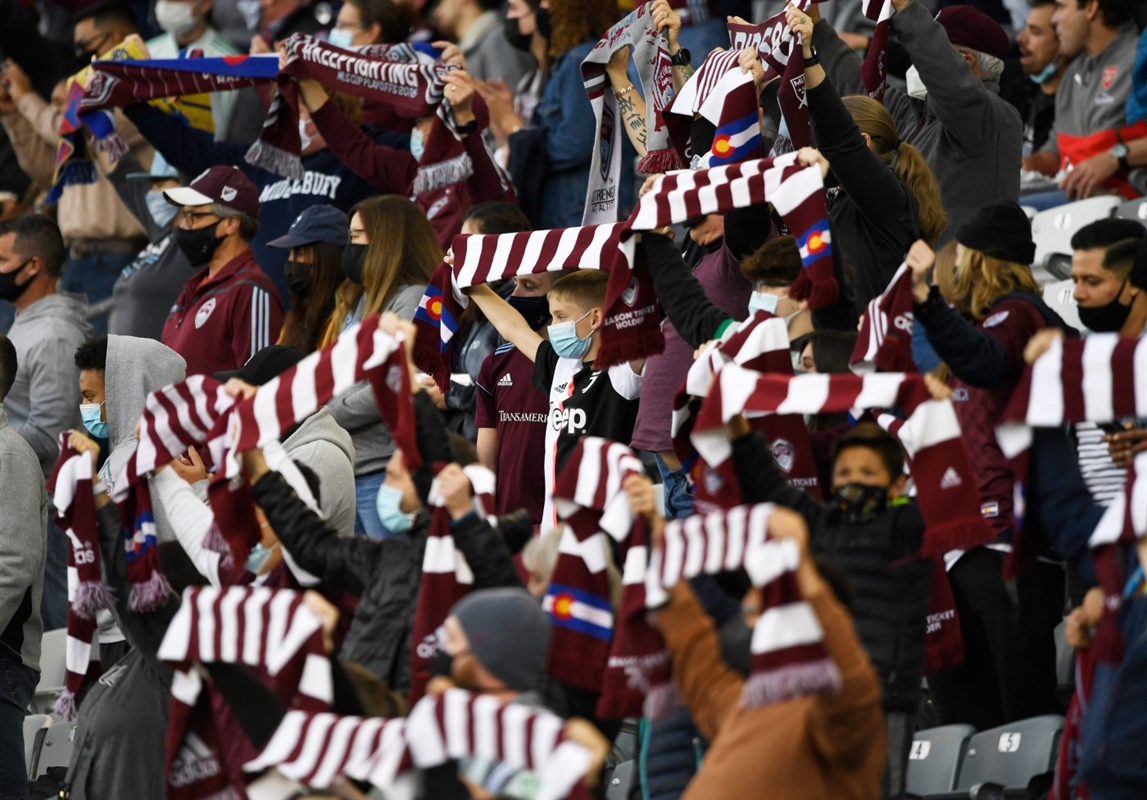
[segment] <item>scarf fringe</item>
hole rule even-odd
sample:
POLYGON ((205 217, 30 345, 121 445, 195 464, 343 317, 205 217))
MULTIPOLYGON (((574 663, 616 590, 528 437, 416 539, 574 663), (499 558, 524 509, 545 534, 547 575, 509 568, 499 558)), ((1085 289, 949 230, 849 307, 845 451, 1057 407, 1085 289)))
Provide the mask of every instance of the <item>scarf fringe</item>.
POLYGON ((467 153, 462 153, 457 156, 435 164, 418 167, 412 191, 415 196, 461 183, 466 181, 474 175, 473 163, 467 153))
POLYGON ((650 151, 641 159, 636 169, 637 174, 652 175, 675 170, 683 169, 687 167, 677 151, 671 148, 660 150, 650 151))
POLYGON ((924 672, 927 675, 960 665, 965 659, 965 648, 962 638, 946 644, 927 647, 925 655, 924 672))
POLYGON ((130 149, 129 142, 118 132, 114 132, 105 137, 93 139, 93 149, 99 152, 107 155, 110 161, 114 162, 128 153, 130 149))
POLYGON ((758 708, 771 704, 785 701, 804 695, 817 693, 838 692, 842 684, 842 678, 838 668, 829 658, 794 664, 777 669, 752 674, 744 686, 741 703, 742 708, 758 708))
POLYGON ((968 549, 990 543, 995 539, 995 535, 980 516, 955 520, 927 528, 921 548, 920 556, 938 556, 953 549, 968 549))
POLYGON ((256 139, 245 154, 245 159, 249 164, 266 170, 275 174, 296 180, 301 180, 305 174, 305 170, 302 164, 300 156, 288 152, 272 145, 261 139, 256 139))
POLYGON ((645 699, 643 710, 644 716, 652 720, 662 719, 683 706, 682 698, 672 682, 651 687, 645 699))
POLYGON ((229 546, 217 524, 212 523, 203 541, 203 547, 211 551, 222 554, 229 553, 229 546))
POLYGON ((68 721, 74 720, 78 711, 78 705, 76 695, 71 691, 65 689, 52 706, 52 713, 68 721))
POLYGON ((157 570, 153 570, 149 578, 144 582, 133 584, 129 600, 129 606, 133 611, 146 613, 155 610, 165 603, 172 592, 172 588, 162 573, 157 570))
POLYGON ((51 187, 45 197, 45 205, 54 205, 58 203, 66 186, 92 184, 96 182, 98 178, 95 166, 89 161, 75 161, 65 165, 62 169, 59 180, 51 187))
POLYGON ((661 354, 664 350, 665 344, 664 337, 659 328, 642 333, 635 331, 615 330, 606 328, 603 335, 600 349, 596 359, 596 368, 604 369, 627 362, 661 354))
POLYGON ((77 586, 75 598, 71 601, 71 609, 86 620, 94 617, 97 611, 105 609, 111 610, 114 605, 114 592, 107 586, 99 581, 83 581, 77 586))
POLYGON ((808 299, 810 309, 815 310, 827 307, 837 302, 840 297, 840 287, 834 277, 826 280, 811 282, 811 288, 808 299))

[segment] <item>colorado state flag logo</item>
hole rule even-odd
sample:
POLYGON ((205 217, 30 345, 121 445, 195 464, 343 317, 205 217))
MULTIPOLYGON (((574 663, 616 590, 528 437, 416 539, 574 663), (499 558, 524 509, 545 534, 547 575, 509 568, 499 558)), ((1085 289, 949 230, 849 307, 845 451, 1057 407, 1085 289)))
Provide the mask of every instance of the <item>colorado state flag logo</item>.
POLYGON ((543 610, 547 612, 553 625, 608 641, 612 634, 613 615, 608 599, 596 595, 587 591, 564 585, 551 583, 543 602, 543 610))
POLYGON ((439 328, 441 343, 443 350, 456 332, 458 327, 457 322, 444 304, 441 290, 433 285, 428 285, 420 301, 414 319, 439 328))
POLYGON ((797 242, 803 264, 807 267, 812 262, 824 257, 831 256, 832 251, 831 244, 831 236, 827 219, 822 219, 811 226, 803 235, 799 237, 797 242))
POLYGON ((716 167, 738 162, 760 155, 763 151, 763 144, 760 133, 757 113, 755 109, 752 113, 719 127, 716 131, 708 158, 707 167, 716 167))

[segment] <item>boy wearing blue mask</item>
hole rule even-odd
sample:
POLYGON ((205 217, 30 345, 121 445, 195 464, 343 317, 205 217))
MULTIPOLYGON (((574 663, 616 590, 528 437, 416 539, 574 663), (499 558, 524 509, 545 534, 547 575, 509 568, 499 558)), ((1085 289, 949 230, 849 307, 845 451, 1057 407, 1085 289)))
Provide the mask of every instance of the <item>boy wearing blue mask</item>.
POLYGON ((590 434, 629 444, 636 418, 645 360, 641 359, 612 367, 604 371, 593 368, 600 345, 600 329, 603 322, 608 273, 600 270, 578 270, 556 281, 547 295, 552 319, 546 340, 512 307, 487 286, 477 287, 469 294, 501 334, 535 364, 533 386, 549 395, 549 412, 546 430, 545 501, 541 529, 544 533, 557 525, 552 496, 557 474, 580 438, 590 434))

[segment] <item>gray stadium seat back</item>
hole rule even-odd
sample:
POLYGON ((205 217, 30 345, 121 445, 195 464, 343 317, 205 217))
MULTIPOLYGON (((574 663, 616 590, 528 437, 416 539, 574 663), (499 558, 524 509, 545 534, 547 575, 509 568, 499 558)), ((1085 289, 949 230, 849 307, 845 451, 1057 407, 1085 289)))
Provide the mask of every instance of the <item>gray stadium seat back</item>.
POLYGON ((67 638, 66 629, 58 629, 43 633, 41 644, 40 677, 29 706, 30 713, 49 713, 58 696, 64 691, 66 676, 66 644, 67 638))
POLYGON ((1147 225, 1147 196, 1124 202, 1116 209, 1116 217, 1138 221, 1142 224, 1147 225))
POLYGON ((51 723, 51 719, 48 715, 40 714, 32 714, 25 717, 23 728, 26 767, 29 780, 34 780, 37 775, 37 761, 47 730, 51 723))
POLYGON ((1054 636, 1056 648, 1056 663, 1057 683, 1062 687, 1072 684, 1074 679, 1074 650, 1066 641, 1066 617, 1054 630, 1054 636))
POLYGON ((75 744, 76 724, 62 720, 55 720, 45 733, 37 766, 37 774, 43 774, 50 767, 68 767, 71 759, 75 744))
POLYGON ((1032 234, 1036 247, 1036 254, 1032 265, 1033 275, 1040 284, 1051 282, 1052 277, 1047 270, 1048 259, 1054 254, 1064 254, 1070 257, 1072 250, 1070 243, 1072 236, 1082 227, 1096 220, 1111 217, 1121 202, 1118 197, 1104 195, 1070 203, 1037 213, 1032 219, 1032 234))
POLYGON ((1056 715, 1048 715, 1019 721, 979 733, 972 737, 960 769, 956 790, 963 791, 985 782, 997 783, 1007 789, 1025 788, 1032 777, 1050 771, 1054 765, 1055 751, 1064 723, 1064 717, 1056 715))
POLYGON ((613 771, 606 788, 605 800, 627 800, 634 778, 634 772, 637 763, 633 760, 620 763, 613 771))
POLYGON ((954 789, 959 770, 960 763, 969 740, 975 733, 975 727, 968 725, 949 725, 915 732, 907 766, 906 788, 909 795, 923 796, 948 792, 954 789))

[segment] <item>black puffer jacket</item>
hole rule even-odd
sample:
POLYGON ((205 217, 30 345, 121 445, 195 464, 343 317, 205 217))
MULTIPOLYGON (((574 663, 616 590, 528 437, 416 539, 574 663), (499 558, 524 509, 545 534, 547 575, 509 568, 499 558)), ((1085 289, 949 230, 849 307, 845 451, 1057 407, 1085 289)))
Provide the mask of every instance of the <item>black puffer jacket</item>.
MULTIPOLYGON (((323 583, 358 595, 360 601, 338 657, 343 661, 352 661, 370 670, 395 691, 404 692, 410 687, 410 647, 428 525, 424 520, 408 533, 381 540, 340 536, 307 508, 281 476, 271 471, 253 486, 253 494, 286 549, 303 568, 319 577, 323 583)), ((474 589, 521 585, 512 564, 507 542, 516 550, 532 535, 532 522, 523 510, 501 518, 497 531, 475 514, 452 525, 456 546, 464 555, 474 575, 474 589)), ((420 447, 426 464, 451 462, 454 457, 445 437, 443 420, 424 393, 418 395, 415 402, 420 447)), ((425 506, 432 477, 427 465, 413 476, 425 506)))
POLYGON ((852 591, 851 611, 858 634, 882 682, 885 710, 913 713, 918 708, 925 653, 926 620, 931 589, 932 559, 918 557, 925 526, 915 502, 892 506, 864 525, 849 525, 838 508, 819 502, 802 490, 790 486, 780 474, 761 434, 756 432, 733 441, 734 460, 745 503, 771 502, 794 509, 805 517, 810 531, 810 547, 814 555, 842 569, 852 591))

